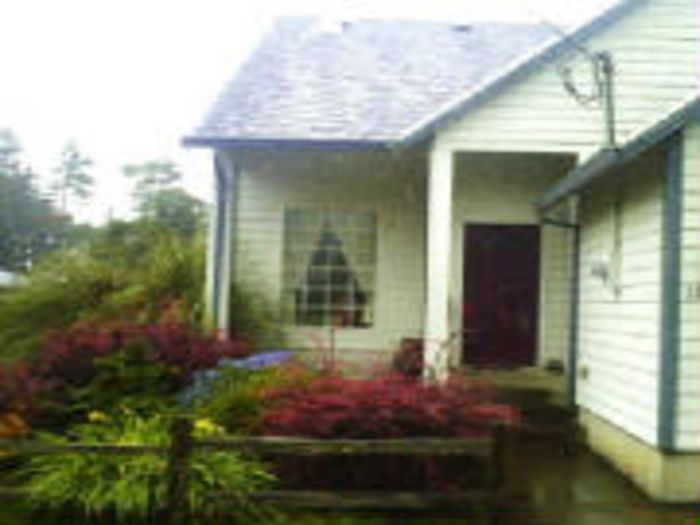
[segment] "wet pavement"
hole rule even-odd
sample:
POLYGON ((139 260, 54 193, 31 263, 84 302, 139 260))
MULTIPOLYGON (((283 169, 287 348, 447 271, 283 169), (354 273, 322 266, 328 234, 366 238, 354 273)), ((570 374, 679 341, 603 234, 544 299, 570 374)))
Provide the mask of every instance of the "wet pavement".
POLYGON ((501 522, 506 525, 700 525, 700 505, 664 505, 653 502, 602 459, 581 446, 565 449, 560 440, 533 437, 511 444, 507 467, 506 492, 510 495, 508 508, 504 510, 501 522))

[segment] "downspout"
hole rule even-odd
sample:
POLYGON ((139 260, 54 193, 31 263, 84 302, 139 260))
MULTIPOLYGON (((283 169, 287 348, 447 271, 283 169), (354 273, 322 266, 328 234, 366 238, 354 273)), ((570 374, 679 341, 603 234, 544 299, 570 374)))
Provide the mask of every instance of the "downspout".
POLYGON ((226 264, 226 251, 228 244, 226 237, 228 230, 226 222, 229 218, 228 207, 229 189, 229 182, 226 172, 219 155, 215 153, 214 160, 214 208, 211 215, 210 224, 209 246, 207 268, 207 275, 204 319, 206 328, 221 332, 225 320, 222 320, 223 284, 226 280, 224 275, 226 264))
POLYGON ((543 213, 540 218, 540 224, 571 230, 571 275, 570 286, 571 306, 569 314, 569 333, 566 365, 567 375, 567 406, 572 409, 576 408, 577 386, 578 354, 580 295, 580 225, 575 222, 561 221, 549 218, 543 213))
POLYGON ((661 343, 659 380, 658 427, 658 447, 664 451, 674 451, 676 443, 676 431, 680 351, 681 295, 681 259, 683 203, 683 133, 678 131, 670 140, 666 168, 664 206, 661 311, 661 343))
POLYGON ((220 181, 222 198, 221 203, 221 216, 219 221, 220 227, 219 233, 220 237, 220 252, 218 280, 219 292, 217 312, 218 312, 218 320, 217 329, 219 336, 225 339, 230 335, 231 285, 233 277, 233 242, 234 194, 239 168, 238 163, 229 155, 221 157, 222 167, 222 176, 220 181))

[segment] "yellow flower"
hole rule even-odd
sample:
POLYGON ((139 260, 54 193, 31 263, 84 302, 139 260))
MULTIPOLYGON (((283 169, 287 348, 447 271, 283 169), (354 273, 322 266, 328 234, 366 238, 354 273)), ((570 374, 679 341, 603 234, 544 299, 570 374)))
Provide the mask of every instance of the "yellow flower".
POLYGON ((98 411, 91 411, 88 415, 88 421, 94 423, 104 422, 108 420, 108 418, 106 414, 102 412, 98 411))
POLYGON ((201 419, 197 419, 194 424, 194 430, 201 435, 211 435, 222 434, 225 432, 223 428, 215 423, 211 419, 205 418, 201 419))

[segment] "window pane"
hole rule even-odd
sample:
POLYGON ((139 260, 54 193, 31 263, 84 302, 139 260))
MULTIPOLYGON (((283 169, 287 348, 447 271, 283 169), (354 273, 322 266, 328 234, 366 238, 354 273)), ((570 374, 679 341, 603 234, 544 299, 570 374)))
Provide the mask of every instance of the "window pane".
POLYGON ((374 213, 345 210, 289 209, 285 215, 285 239, 283 279, 285 318, 300 324, 319 326, 332 323, 338 326, 371 327, 374 293, 376 220, 374 213))

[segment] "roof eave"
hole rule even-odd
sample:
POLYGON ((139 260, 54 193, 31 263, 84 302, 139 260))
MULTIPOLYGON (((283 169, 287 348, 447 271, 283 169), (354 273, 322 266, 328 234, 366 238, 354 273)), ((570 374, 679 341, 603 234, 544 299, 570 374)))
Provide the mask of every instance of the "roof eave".
POLYGON ((611 8, 587 23, 575 29, 566 36, 546 45, 533 54, 518 62, 512 67, 498 77, 486 83, 484 87, 471 92, 448 107, 441 109, 438 113, 411 127, 403 134, 402 141, 406 146, 431 138, 438 131, 457 119, 463 117, 466 113, 479 107, 509 86, 535 73, 538 69, 558 55, 570 49, 573 41, 582 41, 617 21, 631 9, 644 0, 622 0, 619 4, 611 8))
POLYGON ((659 144, 684 127, 688 122, 700 120, 700 98, 694 98, 679 109, 671 113, 665 118, 653 125, 625 144, 622 148, 613 150, 608 149, 602 150, 586 162, 570 172, 568 176, 551 187, 536 203, 536 207, 539 213, 543 214, 566 198, 583 190, 599 178, 610 172, 614 168, 618 167, 634 159, 639 155, 654 146, 659 144))
POLYGON ((272 149, 276 150, 345 151, 373 151, 394 149, 400 144, 396 141, 388 140, 349 139, 310 139, 300 138, 296 139, 268 138, 242 138, 238 137, 228 138, 192 135, 184 137, 182 143, 185 147, 223 149, 238 149, 261 150, 272 149))

